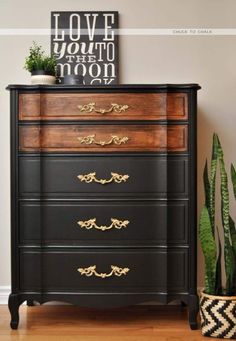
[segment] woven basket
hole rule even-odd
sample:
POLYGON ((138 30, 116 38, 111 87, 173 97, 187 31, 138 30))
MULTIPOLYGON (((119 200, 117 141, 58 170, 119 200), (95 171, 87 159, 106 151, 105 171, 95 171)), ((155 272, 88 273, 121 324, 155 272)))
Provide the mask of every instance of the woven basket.
POLYGON ((230 296, 215 296, 206 294, 202 291, 200 301, 200 313, 201 321, 202 335, 212 337, 219 338, 232 339, 236 339, 236 296, 228 297, 230 296))

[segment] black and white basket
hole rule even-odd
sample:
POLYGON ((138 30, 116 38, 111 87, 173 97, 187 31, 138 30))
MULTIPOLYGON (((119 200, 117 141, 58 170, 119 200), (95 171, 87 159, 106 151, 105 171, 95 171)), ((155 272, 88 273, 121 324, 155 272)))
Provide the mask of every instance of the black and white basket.
POLYGON ((236 296, 231 297, 225 296, 215 296, 202 293, 200 300, 200 313, 201 321, 202 335, 212 337, 219 338, 232 339, 236 339, 236 296))

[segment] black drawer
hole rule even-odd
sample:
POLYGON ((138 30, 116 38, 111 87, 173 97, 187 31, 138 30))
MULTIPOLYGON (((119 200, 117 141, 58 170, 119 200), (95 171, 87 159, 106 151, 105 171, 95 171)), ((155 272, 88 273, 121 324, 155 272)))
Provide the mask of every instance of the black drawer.
POLYGON ((20 255, 20 289, 24 291, 30 290, 51 291, 58 290, 56 291, 97 292, 160 292, 186 292, 188 289, 188 253, 187 249, 175 249, 170 250, 162 249, 147 251, 143 249, 133 250, 121 250, 108 250, 96 251, 92 250, 80 251, 45 251, 41 253, 36 251, 22 251, 20 255))
POLYGON ((79 202, 54 202, 50 203, 46 202, 20 202, 20 240, 21 244, 29 244, 70 245, 78 245, 107 246, 111 245, 118 246, 141 245, 182 244, 188 243, 188 201, 176 201, 134 202, 112 202, 110 201, 81 203, 79 202))
POLYGON ((32 157, 20 156, 19 161, 20 183, 20 195, 23 197, 70 197, 113 196, 130 197, 134 196, 163 197, 186 197, 188 194, 188 158, 183 156, 171 156, 161 157, 151 156, 147 157, 129 156, 118 157, 114 156, 88 157, 84 156, 64 157, 60 156, 42 157, 32 157))

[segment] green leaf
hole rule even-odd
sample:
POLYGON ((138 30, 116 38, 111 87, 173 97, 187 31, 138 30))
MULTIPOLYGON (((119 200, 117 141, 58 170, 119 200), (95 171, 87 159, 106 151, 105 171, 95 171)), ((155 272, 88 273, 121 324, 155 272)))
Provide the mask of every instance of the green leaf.
POLYGON ((222 281, 222 275, 221 264, 222 250, 219 233, 218 227, 215 229, 217 230, 218 244, 218 254, 216 266, 216 279, 215 294, 217 295, 221 295, 223 294, 222 281))
POLYGON ((205 194, 205 205, 208 209, 209 211, 210 207, 210 185, 208 173, 208 166, 207 161, 206 159, 203 175, 204 188, 205 194))
POLYGON ((233 187, 233 191, 235 199, 236 199, 236 171, 232 163, 231 166, 231 178, 233 187))
POLYGON ((216 280, 216 270, 217 254, 217 250, 213 233, 212 231, 210 218, 208 210, 206 206, 204 206, 201 213, 200 219, 199 230, 199 234, 202 250, 204 255, 205 263, 205 292, 209 294, 215 294, 216 280))
MULTIPOLYGON (((235 262, 236 260, 236 234, 235 223, 232 218, 233 217, 229 216, 230 233, 232 244, 232 245, 234 256, 235 262)), ((236 264, 235 264, 233 276, 232 283, 232 294, 235 295, 236 291, 236 264)))
POLYGON ((233 249, 234 249, 236 255, 236 234, 235 223, 231 216, 229 216, 230 229, 230 233, 232 242, 233 249))
POLYGON ((214 132, 213 136, 212 151, 211 165, 210 184, 209 203, 209 211, 211 223, 213 234, 214 236, 215 218, 215 190, 217 166, 218 152, 218 138, 216 134, 214 132))
POLYGON ((229 211, 229 201, 228 180, 227 173, 226 173, 224 161, 223 152, 218 136, 217 135, 218 147, 218 154, 220 165, 221 189, 221 211, 222 219, 224 234, 224 254, 225 262, 226 284, 226 294, 231 296, 233 283, 233 278, 235 266, 235 259, 231 243, 230 234, 229 211))

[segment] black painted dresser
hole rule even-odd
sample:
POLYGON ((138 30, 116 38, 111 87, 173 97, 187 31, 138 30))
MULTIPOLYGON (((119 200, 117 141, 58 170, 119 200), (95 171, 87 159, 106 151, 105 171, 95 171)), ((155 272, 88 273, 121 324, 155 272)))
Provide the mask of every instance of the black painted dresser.
POLYGON ((64 301, 83 306, 101 308, 119 307, 154 300, 164 303, 177 300, 189 306, 189 322, 192 329, 197 327, 198 298, 196 288, 196 128, 197 90, 201 88, 196 84, 168 85, 137 85, 97 86, 36 86, 10 85, 11 109, 11 243, 12 291, 8 301, 11 314, 11 327, 16 330, 19 320, 18 308, 25 300, 30 306, 35 301, 42 303, 49 301, 64 301))

